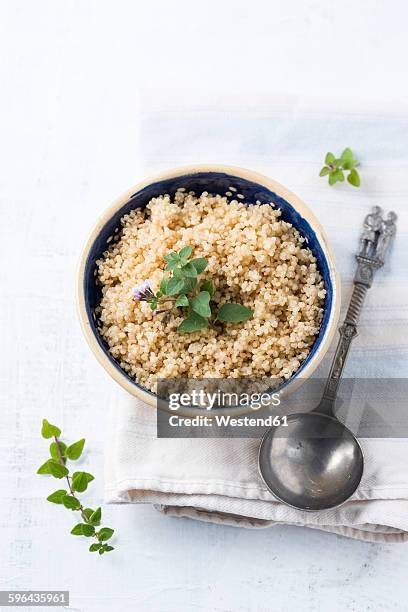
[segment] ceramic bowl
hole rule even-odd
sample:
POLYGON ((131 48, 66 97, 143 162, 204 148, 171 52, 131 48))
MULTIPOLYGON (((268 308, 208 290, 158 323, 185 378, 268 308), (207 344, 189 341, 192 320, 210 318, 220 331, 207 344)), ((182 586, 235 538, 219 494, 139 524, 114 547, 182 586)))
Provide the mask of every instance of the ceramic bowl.
POLYGON ((201 165, 171 170, 141 182, 131 189, 112 204, 97 221, 85 245, 80 262, 77 281, 77 296, 80 320, 87 341, 95 356, 112 378, 130 393, 147 403, 156 406, 156 395, 140 385, 123 370, 111 355, 106 344, 98 332, 95 310, 101 300, 101 287, 96 283, 95 263, 107 248, 112 237, 119 228, 122 216, 135 208, 144 208, 153 197, 166 193, 173 195, 177 189, 183 187, 198 194, 204 192, 224 194, 232 185, 249 202, 273 203, 282 210, 282 219, 291 223, 307 240, 308 245, 317 259, 318 267, 324 279, 327 294, 324 305, 324 314, 320 332, 308 356, 299 369, 282 387, 285 394, 295 390, 317 367, 323 358, 336 332, 340 307, 340 284, 331 248, 320 224, 305 204, 295 195, 274 180, 249 170, 239 168, 214 165, 201 165))

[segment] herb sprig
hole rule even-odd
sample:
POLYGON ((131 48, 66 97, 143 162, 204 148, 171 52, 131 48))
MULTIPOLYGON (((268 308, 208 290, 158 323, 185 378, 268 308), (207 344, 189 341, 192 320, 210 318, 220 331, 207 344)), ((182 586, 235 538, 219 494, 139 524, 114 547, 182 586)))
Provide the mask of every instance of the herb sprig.
POLYGON ((106 542, 112 537, 114 530, 108 527, 96 528, 100 526, 102 512, 100 506, 95 510, 91 508, 84 507, 76 495, 87 490, 88 484, 95 478, 92 474, 82 471, 77 471, 70 475, 66 460, 76 460, 81 457, 86 439, 81 439, 74 443, 69 445, 60 440, 61 430, 43 418, 41 434, 44 439, 53 439, 50 445, 50 458, 37 469, 37 474, 47 474, 59 479, 65 478, 67 487, 55 491, 46 498, 49 502, 62 505, 70 510, 79 512, 83 521, 76 524, 71 531, 71 535, 81 535, 87 537, 93 537, 97 540, 89 546, 89 552, 98 552, 100 556, 115 549, 106 542))
POLYGON ((333 186, 337 182, 343 182, 345 178, 345 172, 348 172, 347 177, 347 181, 352 185, 356 187, 360 187, 360 177, 356 169, 359 164, 350 148, 345 148, 340 157, 341 158, 336 158, 333 153, 329 152, 326 154, 325 161, 325 166, 321 169, 320 174, 321 177, 328 176, 329 185, 333 186))
POLYGON ((212 301, 215 290, 212 280, 205 280, 199 283, 198 276, 204 272, 208 265, 207 259, 202 257, 191 259, 193 248, 185 245, 180 251, 173 251, 164 257, 166 263, 165 271, 170 273, 162 279, 159 289, 156 294, 152 291, 149 281, 145 281, 135 288, 133 295, 136 300, 148 302, 155 315, 164 314, 164 321, 174 312, 181 313, 186 316, 176 330, 180 333, 189 333, 215 326, 216 321, 237 323, 248 320, 253 316, 252 310, 236 303, 228 303, 223 305, 214 316, 213 309, 215 305, 212 301))

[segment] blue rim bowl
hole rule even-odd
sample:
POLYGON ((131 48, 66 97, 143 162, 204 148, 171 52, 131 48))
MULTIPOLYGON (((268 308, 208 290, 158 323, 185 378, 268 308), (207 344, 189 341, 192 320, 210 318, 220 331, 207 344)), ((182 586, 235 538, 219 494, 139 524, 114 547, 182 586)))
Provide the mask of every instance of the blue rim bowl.
POLYGON ((317 259, 317 263, 324 280, 326 291, 324 314, 319 334, 308 356, 294 375, 279 388, 285 394, 294 391, 318 366, 330 345, 337 327, 340 308, 340 283, 332 251, 321 226, 310 210, 297 196, 275 181, 255 172, 239 168, 216 165, 201 165, 175 169, 141 182, 118 199, 100 218, 94 227, 85 245, 80 261, 77 279, 77 298, 80 321, 87 341, 96 357, 113 379, 131 394, 151 405, 157 406, 157 395, 140 385, 124 371, 110 353, 105 342, 98 332, 95 310, 101 300, 101 289, 96 280, 96 262, 103 254, 116 230, 121 227, 120 220, 125 214, 136 208, 144 208, 152 198, 165 193, 172 195, 181 187, 199 194, 203 191, 224 194, 232 185, 249 202, 273 203, 282 211, 282 219, 291 223, 306 239, 309 247, 317 259))

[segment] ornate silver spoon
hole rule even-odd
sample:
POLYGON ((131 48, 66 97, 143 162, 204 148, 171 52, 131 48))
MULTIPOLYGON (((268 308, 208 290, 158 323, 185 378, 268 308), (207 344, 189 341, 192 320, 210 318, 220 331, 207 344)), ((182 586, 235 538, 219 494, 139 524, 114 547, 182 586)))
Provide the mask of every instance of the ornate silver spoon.
POLYGON ((373 280, 374 272, 383 265, 386 251, 396 231, 396 214, 391 211, 384 220, 381 207, 375 207, 365 218, 360 251, 356 258, 358 263, 353 292, 344 322, 339 329, 340 337, 321 401, 312 412, 291 414, 287 418, 287 426, 272 427, 263 436, 259 451, 259 471, 266 485, 273 495, 290 506, 304 510, 322 510, 338 506, 347 500, 356 490, 362 477, 364 464, 363 452, 357 439, 351 431, 336 418, 334 411, 337 390, 352 340, 357 334, 357 324, 366 293, 373 280))

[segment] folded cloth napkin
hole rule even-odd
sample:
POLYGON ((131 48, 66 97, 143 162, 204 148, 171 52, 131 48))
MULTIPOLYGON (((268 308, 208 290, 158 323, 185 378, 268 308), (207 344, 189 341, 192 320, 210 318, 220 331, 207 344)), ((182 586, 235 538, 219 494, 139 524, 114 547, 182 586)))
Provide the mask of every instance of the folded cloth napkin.
MULTIPOLYGON (((355 264, 353 256, 357 247, 362 219, 373 204, 396 210, 399 215, 397 239, 388 263, 377 275, 363 311, 358 337, 354 342, 345 375, 364 378, 402 378, 408 375, 408 277, 405 263, 408 258, 407 221, 408 181, 408 156, 404 137, 408 121, 407 115, 349 108, 328 112, 315 103, 306 105, 298 100, 268 102, 263 98, 262 107, 229 101, 186 106, 185 101, 165 109, 156 103, 164 97, 155 95, 140 114, 141 174, 188 163, 216 162, 249 167, 262 172, 287 185, 307 202, 321 221, 334 248, 342 279, 345 306, 350 293, 355 264), (362 186, 359 191, 347 184, 331 189, 317 176, 325 154, 330 147, 337 154, 346 146, 351 146, 362 161, 362 186)), ((351 501, 336 509, 319 512, 304 512, 293 509, 274 499, 263 484, 257 469, 258 439, 157 439, 155 410, 118 389, 117 404, 111 410, 110 442, 106 454, 106 500, 110 503, 151 503, 165 514, 252 528, 289 524, 314 528, 368 541, 397 542, 408 540, 408 442, 402 438, 361 440, 365 456, 365 470, 361 485, 351 501)), ((333 354, 334 344, 317 374, 324 377, 333 354)))
POLYGON ((257 528, 267 527, 284 523, 314 528, 369 541, 397 542, 408 539, 408 479, 406 471, 408 448, 405 439, 383 440, 371 439, 362 441, 366 464, 363 481, 353 500, 336 509, 319 512, 306 512, 295 510, 274 499, 263 484, 257 470, 258 439, 156 439, 156 418, 153 409, 125 393, 118 395, 118 404, 111 410, 110 439, 105 466, 106 500, 110 503, 152 503, 159 510, 169 515, 186 517, 237 526, 257 528))

